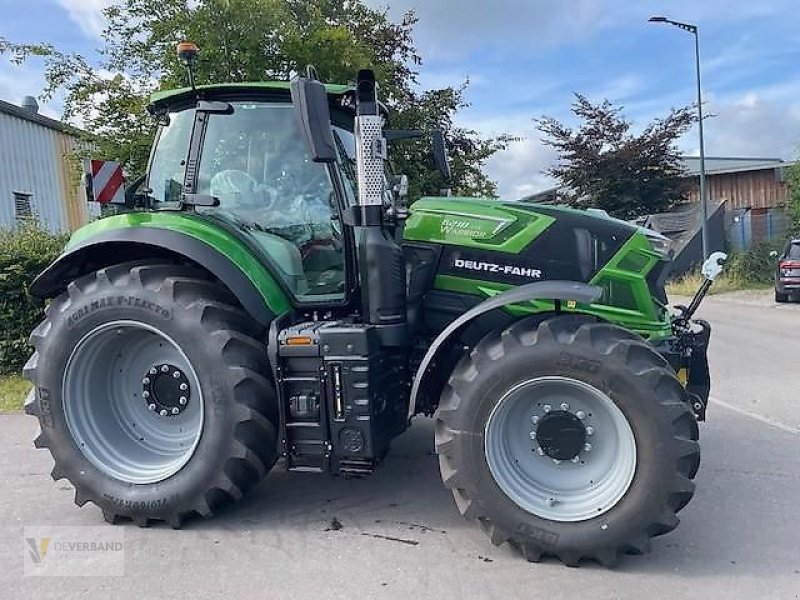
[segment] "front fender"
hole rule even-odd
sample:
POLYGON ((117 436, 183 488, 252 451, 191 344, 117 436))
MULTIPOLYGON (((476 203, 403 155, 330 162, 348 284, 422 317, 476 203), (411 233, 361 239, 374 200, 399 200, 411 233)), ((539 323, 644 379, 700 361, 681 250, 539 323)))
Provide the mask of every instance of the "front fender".
POLYGON ((408 417, 411 418, 416 412, 416 400, 423 383, 428 375, 428 369, 440 350, 451 340, 457 332, 477 317, 490 311, 510 305, 535 300, 573 301, 583 304, 588 304, 598 301, 602 294, 602 288, 578 282, 552 280, 532 283, 513 288, 487 299, 465 312, 453 321, 436 337, 423 358, 415 375, 410 397, 408 417))
POLYGON ((266 267, 254 257, 244 244, 212 224, 183 215, 155 215, 147 213, 133 213, 98 220, 76 232, 63 254, 35 279, 30 288, 31 295, 46 298, 53 297, 64 291, 69 282, 81 276, 109 265, 132 260, 154 258, 171 258, 188 259, 204 268, 223 283, 236 297, 244 309, 260 324, 266 325, 277 315, 289 310, 290 303, 286 294, 266 267))

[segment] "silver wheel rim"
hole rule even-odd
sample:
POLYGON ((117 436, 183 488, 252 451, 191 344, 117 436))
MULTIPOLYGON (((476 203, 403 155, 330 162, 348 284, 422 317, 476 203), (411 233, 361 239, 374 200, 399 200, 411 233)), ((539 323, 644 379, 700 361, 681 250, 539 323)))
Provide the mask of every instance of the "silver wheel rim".
POLYGON ((565 377, 540 377, 517 384, 503 396, 491 412, 485 428, 485 457, 492 476, 502 491, 521 508, 544 519, 565 522, 583 521, 603 514, 615 506, 630 488, 636 468, 636 444, 630 425, 622 412, 606 394, 585 382, 565 377), (582 424, 585 438, 572 437, 580 449, 574 457, 567 459, 554 458, 563 448, 554 450, 542 428, 548 421, 551 425, 557 418, 562 422, 582 424))
POLYGON ((173 475, 186 465, 197 447, 203 428, 204 416, 202 392, 196 372, 178 344, 167 335, 146 324, 132 321, 116 321, 101 325, 84 336, 75 347, 67 363, 63 380, 63 400, 66 422, 75 443, 86 458, 104 474, 126 483, 145 484, 159 482, 173 475), (163 404, 151 390, 156 377, 175 377, 158 385, 162 391, 182 390, 175 406, 163 404))

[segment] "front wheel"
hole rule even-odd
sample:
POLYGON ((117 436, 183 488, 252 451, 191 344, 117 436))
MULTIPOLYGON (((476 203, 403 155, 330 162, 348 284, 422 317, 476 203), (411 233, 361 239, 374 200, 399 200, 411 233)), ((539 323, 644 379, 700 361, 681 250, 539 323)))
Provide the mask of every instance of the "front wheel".
POLYGON ((544 555, 555 555, 568 565, 577 565, 583 557, 609 565, 615 564, 622 553, 645 553, 652 537, 670 531, 679 523, 675 514, 689 502, 694 490, 693 478, 699 465, 698 429, 685 392, 666 361, 641 338, 617 327, 572 317, 557 317, 539 324, 522 320, 500 334, 489 335, 457 366, 443 394, 437 414, 436 443, 444 484, 452 490, 458 507, 466 517, 477 519, 496 545, 508 541, 534 562, 544 555))
POLYGON ((36 351, 27 364, 24 373, 36 385, 25 410, 39 419, 41 431, 35 442, 38 447, 48 447, 54 459, 53 479, 67 478, 74 485, 76 504, 96 503, 111 523, 124 516, 146 526, 150 520, 164 520, 177 527, 192 513, 209 516, 225 502, 237 500, 263 477, 276 460, 276 403, 269 375, 266 348, 254 337, 261 329, 239 307, 226 289, 204 278, 203 274, 180 265, 131 263, 109 267, 70 283, 67 291, 50 304, 45 321, 30 336, 36 351))

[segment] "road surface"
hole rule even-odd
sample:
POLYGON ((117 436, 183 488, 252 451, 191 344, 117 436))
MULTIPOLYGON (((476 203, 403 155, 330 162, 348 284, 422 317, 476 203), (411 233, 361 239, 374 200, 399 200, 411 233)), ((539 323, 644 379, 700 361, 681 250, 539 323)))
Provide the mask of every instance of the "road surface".
POLYGON ((507 599, 722 598, 793 599, 800 594, 800 306, 773 306, 763 294, 710 299, 700 312, 715 325, 711 353, 714 387, 708 422, 702 428, 703 457, 695 499, 681 514, 682 523, 676 531, 655 541, 651 555, 626 558, 614 572, 592 564, 574 570, 553 561, 530 565, 507 547, 494 548, 476 526, 459 517, 449 492, 442 488, 432 447, 432 422, 421 418, 397 443, 381 470, 367 480, 346 480, 276 471, 243 502, 212 521, 193 522, 180 532, 162 526, 145 529, 125 525, 125 577, 23 578, 23 525, 101 525, 100 511, 90 504, 80 510, 72 504, 73 490, 66 481, 53 482, 48 476, 52 463, 47 452, 33 450, 30 441, 35 431, 34 419, 20 415, 0 415, 0 475, 4 487, 0 500, 0 587, 2 598, 65 598, 81 596, 112 598, 290 598, 294 599, 363 598, 498 598, 507 599))

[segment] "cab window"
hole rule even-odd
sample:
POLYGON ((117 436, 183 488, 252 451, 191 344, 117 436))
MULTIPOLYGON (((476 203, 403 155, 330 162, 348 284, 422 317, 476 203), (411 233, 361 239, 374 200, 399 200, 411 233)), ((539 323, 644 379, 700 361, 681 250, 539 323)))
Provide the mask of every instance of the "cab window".
POLYGON ((153 153, 147 185, 150 190, 149 195, 158 202, 177 202, 181 199, 191 135, 195 117, 195 110, 185 110, 169 113, 164 124, 160 128, 158 139, 153 153))

